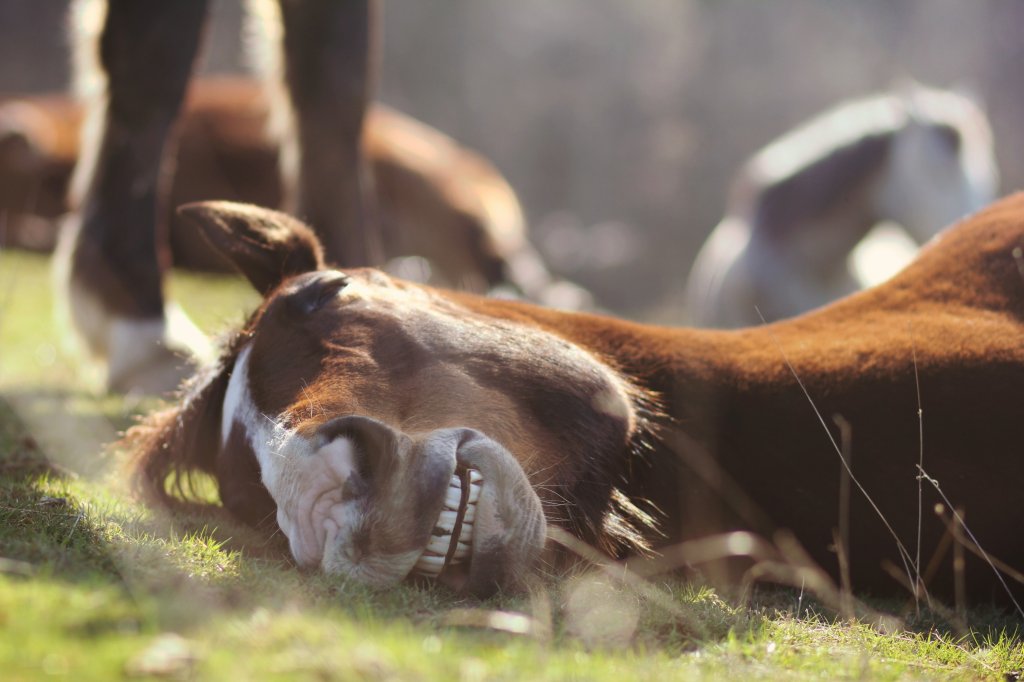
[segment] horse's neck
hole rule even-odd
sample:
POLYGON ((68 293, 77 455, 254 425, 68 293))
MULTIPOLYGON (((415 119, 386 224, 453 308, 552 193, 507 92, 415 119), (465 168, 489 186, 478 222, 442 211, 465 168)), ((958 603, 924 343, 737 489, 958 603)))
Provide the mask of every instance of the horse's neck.
POLYGON ((917 260, 888 282, 803 316, 772 325, 732 331, 658 327, 594 315, 566 313, 513 302, 473 299, 472 306, 483 313, 539 325, 599 355, 643 388, 659 393, 666 411, 682 423, 698 423, 703 407, 731 391, 792 381, 789 364, 809 383, 819 382, 835 392, 844 390, 843 380, 857 381, 856 358, 870 357, 877 372, 889 362, 902 367, 916 353, 919 360, 943 362, 975 356, 981 361, 992 348, 1019 348, 1019 339, 1002 331, 989 339, 982 328, 989 323, 1024 325, 1024 197, 1023 193, 996 205, 948 231, 922 251, 917 260))
POLYGON ((538 326, 584 348, 612 366, 642 390, 652 393, 660 406, 674 417, 683 419, 696 415, 682 413, 676 408, 690 405, 700 406, 702 401, 688 399, 731 383, 748 342, 743 334, 724 331, 652 326, 599 315, 565 312, 512 301, 468 298, 466 302, 469 307, 485 314, 538 326))

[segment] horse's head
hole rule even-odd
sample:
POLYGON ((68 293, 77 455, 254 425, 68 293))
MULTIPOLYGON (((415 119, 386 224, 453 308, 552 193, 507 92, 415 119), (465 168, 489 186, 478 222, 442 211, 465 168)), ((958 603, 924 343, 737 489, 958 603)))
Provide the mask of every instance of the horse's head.
POLYGON ((169 470, 203 469, 216 475, 225 507, 254 525, 276 518, 297 563, 379 585, 395 583, 416 567, 429 574, 447 558, 466 559, 441 574, 477 593, 515 582, 537 561, 545 539, 546 517, 602 540, 604 524, 613 524, 613 484, 637 427, 631 387, 597 358, 557 336, 461 306, 456 297, 392 279, 374 270, 339 271, 325 268, 314 235, 297 221, 270 210, 211 202, 183 209, 266 298, 225 352, 218 369, 199 381, 182 405, 143 427, 143 471, 159 497, 169 470), (460 493, 457 480, 471 470, 479 473, 479 499, 460 493), (447 537, 456 525, 463 528, 462 546, 447 537))

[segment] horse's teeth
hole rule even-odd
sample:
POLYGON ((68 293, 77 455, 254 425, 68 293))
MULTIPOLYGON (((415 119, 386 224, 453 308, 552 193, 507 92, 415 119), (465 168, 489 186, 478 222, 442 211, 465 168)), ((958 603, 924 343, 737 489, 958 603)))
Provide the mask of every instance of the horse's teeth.
POLYGON ((447 554, 451 543, 451 535, 444 535, 442 536, 432 536, 430 541, 426 549, 436 553, 443 557, 447 554))
POLYGON ((434 576, 439 575, 444 566, 445 556, 438 557, 429 555, 422 555, 415 564, 414 570, 429 576, 434 576))
MULTIPOLYGON (((435 526, 435 531, 440 531, 450 536, 454 531, 458 515, 457 511, 443 510, 439 516, 435 526)), ((470 503, 467 507, 463 517, 463 526, 472 524, 475 518, 475 505, 470 503)))
POLYGON ((442 510, 434 527, 441 530, 450 535, 454 530, 458 515, 459 514, 455 511, 442 510))
POLYGON ((471 552, 476 507, 481 491, 482 476, 477 470, 469 469, 466 475, 470 486, 455 547, 452 551, 452 535, 459 520, 459 513, 463 503, 463 476, 453 474, 445 494, 444 508, 440 513, 435 525, 434 532, 428 544, 414 566, 414 571, 429 578, 435 578, 444 570, 449 551, 452 553, 450 560, 452 564, 461 562, 467 559, 471 552))
POLYGON ((452 510, 457 511, 461 501, 461 490, 449 487, 446 493, 445 502, 445 506, 452 510))

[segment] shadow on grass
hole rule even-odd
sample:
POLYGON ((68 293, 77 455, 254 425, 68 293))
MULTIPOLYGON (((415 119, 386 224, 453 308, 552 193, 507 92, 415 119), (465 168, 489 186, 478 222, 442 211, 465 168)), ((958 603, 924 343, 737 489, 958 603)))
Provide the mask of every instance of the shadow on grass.
POLYGON ((0 396, 0 573, 24 579, 54 580, 88 589, 113 587, 144 613, 153 628, 186 630, 217 616, 256 609, 309 608, 343 613, 347 618, 377 622, 399 618, 416 620, 462 602, 438 590, 405 588, 382 594, 332 578, 300 572, 290 560, 285 539, 279 534, 269 537, 235 521, 220 507, 212 504, 184 513, 162 514, 134 502, 118 477, 118 457, 104 452, 103 445, 134 420, 130 412, 99 401, 90 408, 81 394, 52 392, 0 396), (67 443, 70 436, 40 431, 40 425, 54 422, 65 432, 80 434, 72 451, 54 456, 44 443, 67 443))

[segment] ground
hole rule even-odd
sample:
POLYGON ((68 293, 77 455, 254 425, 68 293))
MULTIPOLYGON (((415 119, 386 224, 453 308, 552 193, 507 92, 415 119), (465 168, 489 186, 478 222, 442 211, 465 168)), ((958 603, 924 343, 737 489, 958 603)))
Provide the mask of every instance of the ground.
MULTIPOLYGON (((727 678, 1015 679, 1024 667, 1024 644, 1016 621, 985 608, 967 612, 967 628, 905 603, 871 604, 888 616, 850 622, 798 591, 763 588, 744 600, 676 580, 638 584, 595 571, 545 581, 528 596, 505 596, 481 603, 418 584, 377 592, 295 569, 288 561, 279 540, 256 536, 216 511, 168 518, 133 500, 121 479, 118 452, 104 445, 157 402, 105 396, 96 391, 97 376, 73 362, 54 325, 46 260, 38 256, 0 251, 0 677, 11 681, 55 675, 86 679, 157 676, 194 679, 541 680, 595 680, 727 678)), ((206 330, 217 331, 238 323, 257 300, 239 279, 178 275, 172 281, 173 294, 206 330)))

